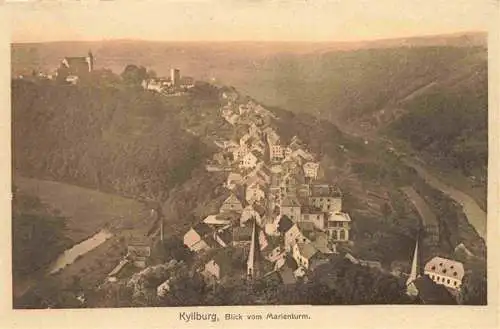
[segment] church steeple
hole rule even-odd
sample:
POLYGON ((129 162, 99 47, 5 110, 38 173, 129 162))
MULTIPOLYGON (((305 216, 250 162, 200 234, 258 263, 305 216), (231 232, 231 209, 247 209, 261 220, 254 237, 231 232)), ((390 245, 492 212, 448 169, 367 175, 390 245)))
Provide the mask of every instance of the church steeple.
POLYGON ((411 296, 415 296, 418 294, 418 290, 416 288, 414 283, 416 279, 420 277, 421 275, 421 270, 419 244, 419 238, 420 234, 418 234, 417 237, 413 257, 410 274, 408 278, 406 283, 407 289, 407 294, 411 296))
POLYGON ((247 277, 251 280, 255 279, 259 275, 258 270, 259 265, 258 265, 260 249, 259 238, 259 229, 257 224, 255 218, 252 218, 252 233, 251 242, 247 264, 247 277))
POLYGON ((86 59, 88 64, 89 72, 92 72, 94 69, 94 57, 90 49, 89 48, 88 54, 86 59))

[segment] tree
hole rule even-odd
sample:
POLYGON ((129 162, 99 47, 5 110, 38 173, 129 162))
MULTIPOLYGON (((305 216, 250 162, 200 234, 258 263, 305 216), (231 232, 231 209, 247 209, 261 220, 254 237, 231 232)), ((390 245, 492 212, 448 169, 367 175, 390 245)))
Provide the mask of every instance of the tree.
POLYGON ((148 75, 147 74, 146 68, 142 66, 139 67, 135 65, 131 64, 128 64, 124 70, 121 75, 122 79, 128 84, 133 85, 140 85, 144 79, 146 79, 148 75))
POLYGON ((478 271, 467 273, 464 277, 461 291, 459 297, 461 304, 470 305, 487 305, 487 282, 485 273, 478 271))
POLYGON ((193 258, 193 253, 185 246, 180 238, 176 236, 169 236, 171 237, 166 237, 162 244, 161 240, 157 244, 155 249, 159 252, 159 256, 161 257, 163 262, 170 261, 168 260, 174 259, 178 261, 183 261, 188 262, 193 258))
POLYGON ((150 69, 147 72, 147 77, 150 78, 155 78, 157 77, 157 73, 154 70, 150 69))

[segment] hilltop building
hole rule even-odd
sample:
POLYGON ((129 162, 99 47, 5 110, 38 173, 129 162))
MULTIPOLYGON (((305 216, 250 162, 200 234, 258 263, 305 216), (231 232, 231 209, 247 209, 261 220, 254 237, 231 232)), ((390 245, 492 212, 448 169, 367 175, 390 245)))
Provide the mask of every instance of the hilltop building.
POLYGON ((180 70, 176 68, 172 68, 170 74, 170 78, 173 86, 176 87, 180 86, 180 70))
POLYGON ((59 69, 57 71, 57 75, 61 78, 68 82, 72 83, 76 83, 80 79, 87 76, 91 72, 94 70, 94 57, 90 49, 87 56, 79 57, 66 57, 62 59, 59 69))

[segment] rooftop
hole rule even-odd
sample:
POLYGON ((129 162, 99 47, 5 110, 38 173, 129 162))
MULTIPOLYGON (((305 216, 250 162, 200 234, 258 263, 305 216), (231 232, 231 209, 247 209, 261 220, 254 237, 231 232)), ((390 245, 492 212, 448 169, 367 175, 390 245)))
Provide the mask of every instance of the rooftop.
POLYGON ((201 237, 205 236, 213 231, 212 230, 206 223, 205 223, 201 222, 197 224, 191 228, 198 233, 201 237))
POLYGON ((277 228, 280 233, 284 233, 286 232, 292 228, 294 224, 288 216, 284 215, 282 216, 281 216, 278 223, 277 228))
POLYGON ((305 222, 299 221, 297 224, 297 225, 301 231, 308 231, 310 232, 315 231, 315 227, 313 223, 311 222, 305 222))
POLYGON ((313 257, 318 251, 311 243, 298 243, 297 246, 301 255, 307 259, 309 259, 313 257))
POLYGON ((299 207, 301 206, 297 199, 298 198, 290 197, 286 197, 282 200, 281 205, 281 206, 290 207, 299 207))
POLYGON ((314 184, 312 185, 311 186, 311 196, 314 197, 341 197, 342 195, 340 189, 336 186, 329 184, 314 184))
POLYGON ((328 221, 345 222, 351 222, 351 218, 350 218, 349 214, 342 212, 339 212, 335 213, 330 213, 328 217, 328 221))
POLYGON ((435 257, 425 264, 424 270, 442 275, 455 279, 462 280, 465 273, 463 264, 460 262, 440 257, 435 257))
POLYGON ((319 208, 311 205, 310 205, 305 205, 301 207, 301 213, 304 214, 319 214, 324 212, 319 208))

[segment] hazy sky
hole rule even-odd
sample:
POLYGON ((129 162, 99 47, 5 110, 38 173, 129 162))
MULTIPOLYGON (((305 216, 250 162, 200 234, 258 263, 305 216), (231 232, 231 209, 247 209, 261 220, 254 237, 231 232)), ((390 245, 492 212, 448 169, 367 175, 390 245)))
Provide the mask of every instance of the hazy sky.
POLYGON ((491 13, 495 11, 495 0, 423 0, 419 1, 391 0, 287 0, 198 0, 186 1, 156 0, 30 0, 5 0, 9 11, 12 42, 68 40, 96 40, 122 38, 156 40, 216 41, 229 40, 336 41, 350 41, 471 31, 486 31, 491 23, 491 13))

